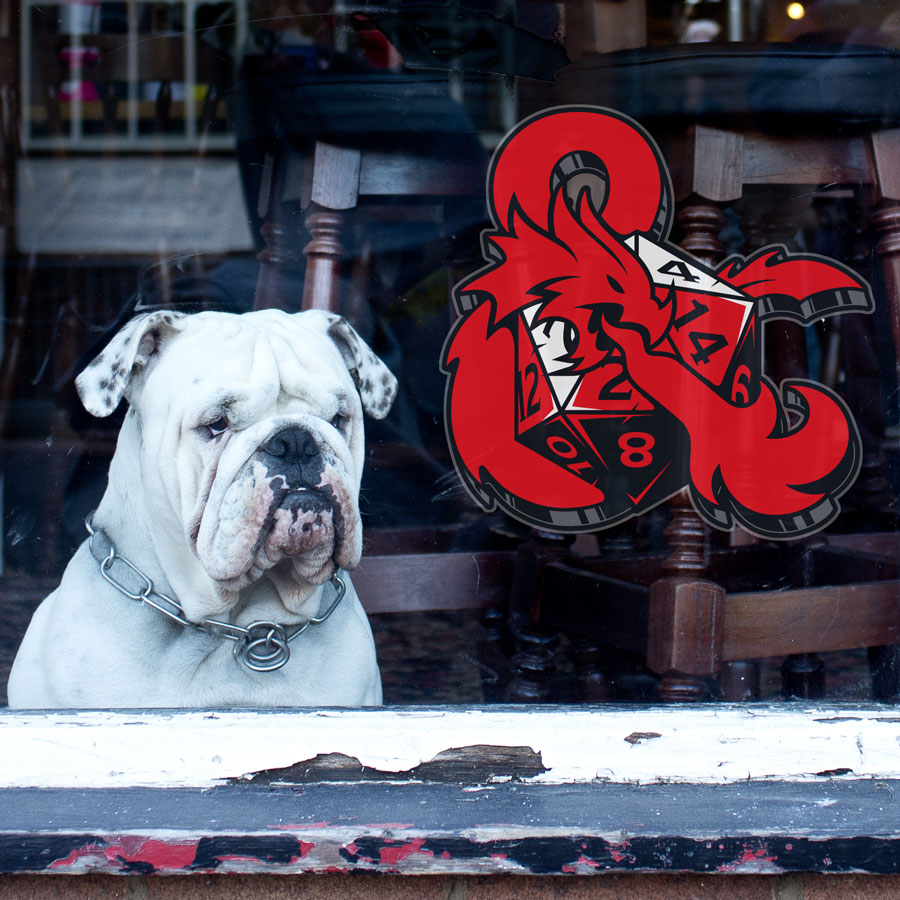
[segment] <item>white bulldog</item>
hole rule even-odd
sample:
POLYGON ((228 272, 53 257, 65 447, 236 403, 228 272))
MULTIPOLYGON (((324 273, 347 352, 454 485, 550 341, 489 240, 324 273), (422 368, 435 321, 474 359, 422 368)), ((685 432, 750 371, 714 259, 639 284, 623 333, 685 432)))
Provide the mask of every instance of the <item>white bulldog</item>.
POLYGON ((84 406, 97 417, 111 415, 124 395, 130 404, 110 468, 107 490, 92 519, 93 537, 77 550, 58 588, 37 608, 15 661, 7 690, 11 708, 370 705, 382 702, 381 686, 371 629, 352 585, 344 572, 358 565, 362 548, 358 495, 364 456, 362 411, 380 419, 387 414, 397 389, 395 378, 342 318, 319 311, 290 314, 271 310, 246 314, 153 312, 133 318, 76 380, 84 406), (126 593, 148 597, 150 604, 126 597, 126 593), (341 599, 336 573, 347 588, 341 599))

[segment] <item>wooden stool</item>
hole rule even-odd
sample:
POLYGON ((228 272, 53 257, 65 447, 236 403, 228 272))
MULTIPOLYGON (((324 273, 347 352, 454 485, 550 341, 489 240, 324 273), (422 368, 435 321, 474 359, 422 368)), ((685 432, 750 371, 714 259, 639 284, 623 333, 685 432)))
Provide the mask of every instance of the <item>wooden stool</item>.
MULTIPOLYGON (((756 547, 710 552, 708 530, 683 495, 673 503, 668 556, 611 562, 550 561, 542 573, 540 596, 533 605, 533 621, 645 654, 649 667, 661 676, 659 689, 662 700, 705 699, 709 679, 719 675, 723 699, 748 699, 758 695, 757 658, 786 655, 785 684, 787 694, 811 697, 822 691, 821 666, 815 654, 826 650, 890 645, 900 637, 897 568, 892 559, 878 553, 853 558, 820 534, 798 546, 756 547), (758 588, 761 569, 747 582, 747 565, 764 565, 788 567, 789 583, 770 590, 758 588)), ((882 126, 900 123, 900 110, 882 96, 864 98, 836 89, 832 109, 815 108, 804 84, 835 64, 826 50, 807 53, 808 48, 747 48, 730 45, 726 48, 696 48, 690 55, 669 50, 632 51, 581 62, 560 77, 555 101, 618 107, 641 120, 656 137, 670 168, 681 227, 681 246, 702 261, 714 265, 725 255, 718 235, 725 221, 719 206, 741 200, 748 188, 760 185, 817 190, 822 184, 856 191, 871 210, 871 223, 880 236, 876 249, 885 275, 886 292, 875 301, 888 306, 897 361, 900 353, 900 129, 882 126), (781 134, 763 131, 756 122, 789 125, 781 134), (643 82, 663 85, 660 92, 642 92, 643 82)), ((848 83, 859 89, 862 72, 880 71, 888 83, 900 70, 900 55, 877 50, 840 60, 848 83)), ((787 338, 776 354, 789 365, 806 367, 786 329, 787 338)), ((882 550, 885 539, 858 537, 864 550, 882 550)))

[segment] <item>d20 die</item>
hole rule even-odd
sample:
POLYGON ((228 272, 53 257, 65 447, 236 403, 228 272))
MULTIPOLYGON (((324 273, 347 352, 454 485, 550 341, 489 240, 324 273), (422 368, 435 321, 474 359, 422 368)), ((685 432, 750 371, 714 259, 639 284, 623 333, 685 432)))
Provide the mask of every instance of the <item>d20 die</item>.
POLYGON ((621 356, 613 350, 599 365, 582 374, 570 363, 570 352, 574 342, 570 324, 562 320, 536 322, 527 312, 521 316, 517 337, 516 429, 519 443, 600 490, 605 497, 600 506, 606 521, 623 518, 650 508, 685 484, 679 460, 687 458, 684 428, 667 410, 657 407, 633 387, 626 374, 621 356))
POLYGON ((673 454, 672 435, 677 436, 682 426, 667 413, 656 409, 633 414, 574 413, 561 412, 519 433, 518 440, 530 449, 602 491, 605 497, 600 505, 606 520, 637 514, 655 505, 682 486, 685 479, 676 462, 679 457, 673 454))
POLYGON ((672 247, 659 245, 641 236, 634 236, 627 241, 650 273, 656 300, 661 305, 674 304, 671 324, 661 344, 672 352, 689 368, 726 399, 738 405, 748 405, 759 394, 760 358, 755 300, 719 278, 686 255, 677 254, 672 247))

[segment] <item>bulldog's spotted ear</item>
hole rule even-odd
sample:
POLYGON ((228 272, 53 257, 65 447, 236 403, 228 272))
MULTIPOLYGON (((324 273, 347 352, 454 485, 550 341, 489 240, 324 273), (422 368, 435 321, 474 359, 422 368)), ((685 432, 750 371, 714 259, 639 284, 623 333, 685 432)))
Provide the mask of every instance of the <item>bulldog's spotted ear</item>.
POLYGON ((184 318, 184 314, 170 311, 155 311, 140 315, 129 321, 103 350, 76 379, 76 388, 84 406, 92 414, 99 417, 109 416, 118 406, 134 375, 144 368, 158 351, 164 340, 179 328, 178 320, 184 318))
POLYGON ((380 358, 374 353, 344 318, 333 314, 326 314, 329 322, 327 332, 340 351, 358 389, 364 411, 374 419, 382 419, 388 414, 397 392, 397 380, 380 358))

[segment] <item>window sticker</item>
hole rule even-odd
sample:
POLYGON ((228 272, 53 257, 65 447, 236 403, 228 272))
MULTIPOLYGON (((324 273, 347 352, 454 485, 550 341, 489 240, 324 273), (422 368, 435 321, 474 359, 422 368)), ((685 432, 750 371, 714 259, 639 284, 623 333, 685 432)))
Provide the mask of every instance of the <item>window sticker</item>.
POLYGON ((669 240, 673 207, 671 180, 659 148, 638 123, 615 110, 583 106, 550 108, 523 121, 497 147, 487 177, 487 197, 494 228, 481 235, 485 266, 457 285, 453 296, 460 316, 444 347, 447 433, 457 472, 473 498, 487 510, 498 506, 520 521, 561 532, 597 531, 645 513, 685 487, 702 519, 720 530, 739 526, 762 538, 794 538, 824 529, 840 512, 839 500, 858 476, 862 455, 857 425, 843 400, 830 388, 808 379, 788 379, 776 385, 763 369, 762 323, 779 317, 808 324, 830 315, 873 312, 871 289, 857 274, 830 259, 770 245, 747 257, 731 256, 714 269, 692 258, 669 240))

